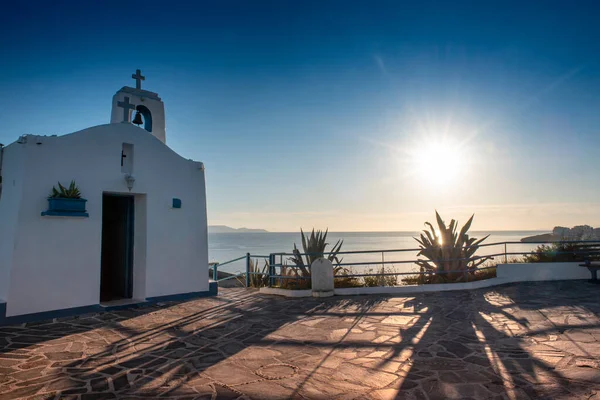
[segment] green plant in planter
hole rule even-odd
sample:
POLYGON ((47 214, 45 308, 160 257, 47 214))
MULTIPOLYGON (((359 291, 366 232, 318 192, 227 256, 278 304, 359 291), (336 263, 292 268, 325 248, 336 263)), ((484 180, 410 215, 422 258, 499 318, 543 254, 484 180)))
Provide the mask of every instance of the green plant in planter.
POLYGON ((77 199, 81 199, 81 193, 79 189, 74 180, 72 180, 69 187, 65 187, 58 181, 58 189, 54 186, 48 198, 56 198, 77 199))

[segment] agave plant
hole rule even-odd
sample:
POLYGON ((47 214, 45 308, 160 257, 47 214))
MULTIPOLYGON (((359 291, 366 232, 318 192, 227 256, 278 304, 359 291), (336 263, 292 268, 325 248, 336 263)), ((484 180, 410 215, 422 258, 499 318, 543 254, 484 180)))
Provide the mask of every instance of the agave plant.
POLYGON ((72 180, 69 187, 65 187, 58 181, 58 189, 55 187, 53 187, 49 198, 60 198, 77 199, 81 199, 81 193, 79 189, 74 180, 72 180))
POLYGON ((269 263, 266 259, 262 268, 259 267, 259 261, 257 260, 250 259, 249 269, 250 275, 249 279, 250 287, 258 288, 268 286, 269 280, 269 263))
POLYGON ((421 267, 421 271, 440 275, 441 280, 458 281, 470 273, 474 273, 477 267, 493 257, 474 257, 480 244, 490 236, 488 235, 481 239, 471 238, 467 233, 472 223, 474 215, 468 220, 457 235, 457 222, 453 219, 447 227, 444 221, 436 210, 436 216, 438 227, 437 232, 431 223, 425 222, 430 231, 424 230, 420 237, 415 239, 420 245, 418 256, 423 256, 428 260, 420 260, 416 263, 421 267))
POLYGON ((288 259, 301 271, 301 275, 305 277, 310 275, 309 267, 316 260, 320 258, 326 258, 334 264, 334 272, 342 267, 340 267, 341 260, 338 258, 338 254, 341 249, 344 240, 338 240, 329 253, 327 257, 323 257, 329 243, 326 242, 328 231, 323 232, 319 230, 315 231, 313 228, 311 235, 307 237, 301 228, 302 245, 304 257, 295 244, 294 245, 293 256, 288 259))
POLYGON ((280 270, 280 276, 285 277, 275 281, 279 287, 286 289, 310 289, 311 287, 310 271, 308 275, 303 275, 303 273, 298 267, 294 266, 283 265, 280 270))

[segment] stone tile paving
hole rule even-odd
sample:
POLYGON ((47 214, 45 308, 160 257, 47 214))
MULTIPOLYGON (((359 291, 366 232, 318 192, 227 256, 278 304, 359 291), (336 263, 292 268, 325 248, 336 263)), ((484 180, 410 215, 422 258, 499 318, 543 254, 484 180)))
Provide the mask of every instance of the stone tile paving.
POLYGON ((70 398, 83 400, 121 398, 216 399, 283 399, 287 398, 330 399, 600 399, 600 286, 583 281, 511 285, 474 291, 436 293, 404 297, 382 296, 339 297, 324 299, 289 299, 259 295, 255 290, 225 289, 219 297, 97 314, 23 326, 0 327, 0 399, 28 398, 33 399, 70 398))

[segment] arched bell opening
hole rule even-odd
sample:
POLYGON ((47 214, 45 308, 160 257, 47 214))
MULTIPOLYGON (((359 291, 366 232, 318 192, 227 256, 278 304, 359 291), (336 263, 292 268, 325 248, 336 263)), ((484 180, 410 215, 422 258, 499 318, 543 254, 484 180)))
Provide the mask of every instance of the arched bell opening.
POLYGON ((150 110, 146 107, 142 105, 138 105, 136 108, 137 112, 133 121, 134 124, 139 125, 144 124, 144 129, 149 132, 152 132, 152 116, 150 110))

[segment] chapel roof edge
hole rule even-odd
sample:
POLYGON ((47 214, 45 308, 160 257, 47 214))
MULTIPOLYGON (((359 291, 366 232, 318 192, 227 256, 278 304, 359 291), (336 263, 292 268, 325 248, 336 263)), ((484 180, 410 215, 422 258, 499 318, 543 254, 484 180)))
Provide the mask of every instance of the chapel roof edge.
POLYGON ((162 102, 162 100, 157 93, 149 91, 142 89, 138 89, 126 86, 125 86, 116 92, 118 93, 122 92, 127 93, 134 94, 139 96, 157 100, 162 102))

